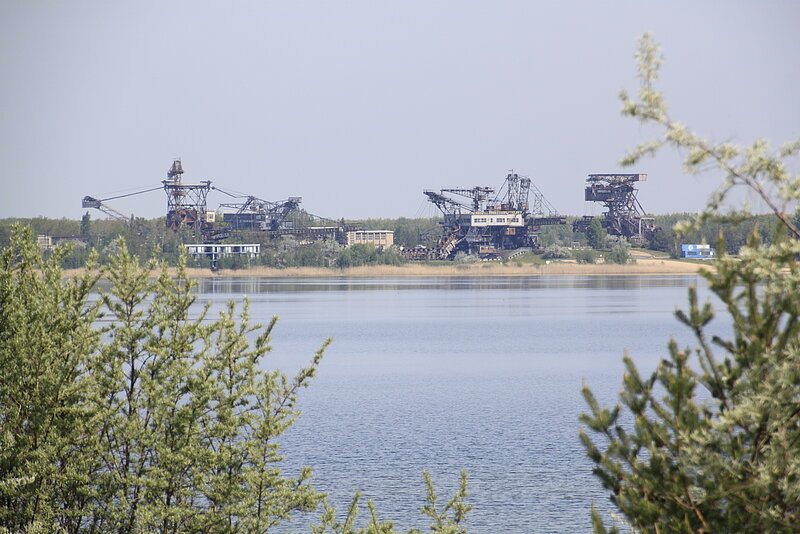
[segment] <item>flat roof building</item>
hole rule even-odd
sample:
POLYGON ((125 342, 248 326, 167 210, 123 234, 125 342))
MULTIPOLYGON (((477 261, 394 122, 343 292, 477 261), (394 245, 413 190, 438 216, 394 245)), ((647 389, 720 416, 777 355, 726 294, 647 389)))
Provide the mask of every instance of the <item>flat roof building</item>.
POLYGON ((203 255, 215 262, 220 256, 242 255, 247 255, 254 258, 260 254, 260 244, 186 244, 185 246, 188 254, 194 256, 199 256, 203 255))
POLYGON ((357 231, 351 231, 347 232, 347 247, 356 244, 372 244, 379 248, 386 248, 390 247, 394 244, 393 231, 383 230, 361 230, 357 231))

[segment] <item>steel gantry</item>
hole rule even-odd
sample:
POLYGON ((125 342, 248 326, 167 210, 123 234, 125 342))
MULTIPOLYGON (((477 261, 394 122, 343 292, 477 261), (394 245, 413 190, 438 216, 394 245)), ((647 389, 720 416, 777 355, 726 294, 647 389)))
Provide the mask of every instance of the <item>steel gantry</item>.
MULTIPOLYGON (((637 197, 636 182, 647 181, 647 174, 589 174, 586 180, 585 193, 585 201, 602 203, 606 207, 601 219, 602 225, 609 234, 625 237, 635 244, 642 244, 652 239, 658 229, 655 225, 653 217, 647 216, 637 197)), ((573 230, 585 233, 594 217, 586 216, 573 222, 573 230)))
POLYGON ((167 179, 162 181, 163 187, 167 197, 166 226, 174 231, 184 227, 189 227, 197 238, 201 237, 203 232, 213 220, 208 216, 206 199, 211 187, 211 181, 207 180, 194 183, 186 183, 182 182, 183 169, 180 159, 175 159, 167 173, 167 179))
POLYGON ((411 259, 443 259, 452 258, 459 252, 477 255, 483 259, 498 258, 506 251, 538 247, 538 233, 543 225, 566 224, 566 218, 561 216, 532 183, 530 178, 510 171, 499 191, 495 194, 495 188, 485 186, 446 188, 436 191, 427 190, 423 193, 443 213, 443 233, 434 249, 413 249, 406 254, 411 259), (531 191, 535 194, 533 205, 528 204, 531 191))

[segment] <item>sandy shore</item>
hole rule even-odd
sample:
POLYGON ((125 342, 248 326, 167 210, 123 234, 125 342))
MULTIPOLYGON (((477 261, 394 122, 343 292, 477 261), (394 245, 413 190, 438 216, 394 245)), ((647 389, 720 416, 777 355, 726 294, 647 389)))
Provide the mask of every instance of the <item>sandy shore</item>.
MULTIPOLYGON (((238 270, 220 270, 214 273, 207 269, 187 269, 190 278, 225 277, 260 277, 303 278, 343 277, 364 278, 463 276, 620 276, 631 275, 640 276, 644 275, 659 276, 696 274, 702 268, 710 269, 710 265, 667 259, 649 258, 637 259, 637 263, 627 265, 601 264, 553 263, 542 265, 491 262, 461 265, 430 265, 411 263, 399 266, 389 266, 385 265, 353 267, 344 269, 303 267, 280 269, 261 267, 238 270)), ((64 276, 71 277, 81 273, 82 269, 64 270, 64 276)))
POLYGON ((366 266, 341 269, 332 269, 303 267, 280 269, 258 267, 245 270, 221 270, 214 273, 204 269, 189 269, 190 277, 285 277, 289 278, 312 277, 352 277, 356 278, 379 277, 424 277, 447 276, 546 276, 559 275, 574 276, 578 275, 591 276, 626 275, 687 275, 696 274, 700 268, 709 268, 703 264, 666 259, 638 259, 637 263, 628 265, 604 264, 551 263, 544 265, 521 264, 483 263, 463 265, 428 265, 411 263, 399 266, 366 266))

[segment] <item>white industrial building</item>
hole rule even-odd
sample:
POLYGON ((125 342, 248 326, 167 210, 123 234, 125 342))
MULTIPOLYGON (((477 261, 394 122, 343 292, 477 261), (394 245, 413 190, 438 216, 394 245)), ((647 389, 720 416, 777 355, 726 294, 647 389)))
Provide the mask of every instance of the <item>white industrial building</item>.
POLYGON ((214 262, 221 257, 225 256, 242 255, 246 255, 252 258, 260 255, 260 244, 186 244, 187 254, 194 256, 206 256, 214 262))

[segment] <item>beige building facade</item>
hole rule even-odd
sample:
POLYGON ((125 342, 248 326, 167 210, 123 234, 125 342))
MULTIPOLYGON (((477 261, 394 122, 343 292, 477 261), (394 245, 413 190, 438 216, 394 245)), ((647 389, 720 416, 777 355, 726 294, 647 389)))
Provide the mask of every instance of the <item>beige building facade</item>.
POLYGON ((356 244, 372 244, 379 248, 386 248, 390 247, 394 244, 393 231, 383 230, 363 230, 347 232, 347 247, 356 244))

